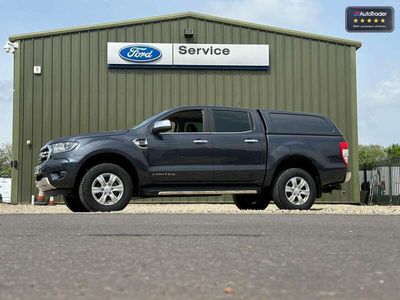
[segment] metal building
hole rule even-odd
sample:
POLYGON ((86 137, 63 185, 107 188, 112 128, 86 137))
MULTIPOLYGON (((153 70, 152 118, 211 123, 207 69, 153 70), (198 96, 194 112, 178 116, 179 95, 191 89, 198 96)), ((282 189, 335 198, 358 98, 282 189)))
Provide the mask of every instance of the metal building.
POLYGON ((34 185, 33 172, 39 149, 46 142, 56 137, 131 127, 145 118, 167 108, 190 104, 235 106, 313 112, 321 113, 330 117, 342 131, 349 142, 351 157, 350 161, 353 177, 344 190, 324 197, 322 201, 339 202, 359 202, 356 76, 356 50, 361 46, 359 42, 277 28, 190 12, 141 19, 11 36, 9 40, 18 46, 14 53, 13 160, 14 158, 12 197, 14 203, 29 202, 32 195, 37 193, 34 185), (256 44, 269 44, 269 70, 251 70, 151 68, 110 68, 107 63, 107 42, 158 43, 256 44))

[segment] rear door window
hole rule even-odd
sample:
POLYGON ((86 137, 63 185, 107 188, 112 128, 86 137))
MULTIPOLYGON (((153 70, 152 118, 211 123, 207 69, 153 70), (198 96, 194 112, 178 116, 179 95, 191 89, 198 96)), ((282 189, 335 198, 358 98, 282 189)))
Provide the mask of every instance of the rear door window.
POLYGON ((270 118, 272 123, 273 131, 285 133, 293 133, 316 134, 331 134, 335 131, 331 124, 327 122, 324 118, 317 116, 304 115, 296 114, 274 113, 270 113, 270 118))
POLYGON ((215 132, 244 132, 252 130, 252 125, 251 118, 249 112, 245 111, 224 110, 214 109, 213 112, 213 116, 214 126, 215 132))

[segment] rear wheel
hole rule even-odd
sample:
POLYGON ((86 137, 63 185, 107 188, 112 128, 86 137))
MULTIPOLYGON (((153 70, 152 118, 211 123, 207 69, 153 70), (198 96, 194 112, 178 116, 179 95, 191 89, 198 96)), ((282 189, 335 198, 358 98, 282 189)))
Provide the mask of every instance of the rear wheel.
POLYGON ((274 204, 280 209, 284 209, 286 208, 282 205, 283 204, 279 202, 279 200, 274 200, 274 204))
POLYGON ((262 210, 266 209, 270 201, 269 200, 265 195, 258 194, 254 195, 242 194, 244 195, 233 195, 233 200, 236 206, 241 210, 262 210))
POLYGON ((286 170, 279 174, 273 188, 273 199, 277 206, 282 209, 293 209, 306 210, 311 208, 315 201, 316 195, 316 186, 315 181, 311 175, 303 169, 292 168, 286 170))
POLYGON ((132 195, 133 188, 131 179, 128 173, 121 167, 117 165, 109 163, 103 163, 90 168, 82 179, 79 188, 79 194, 83 204, 89 211, 116 211, 124 209, 128 204, 132 195))
POLYGON ((67 207, 73 212, 88 212, 89 210, 85 207, 81 201, 78 196, 72 196, 68 195, 70 196, 63 196, 64 202, 67 207))

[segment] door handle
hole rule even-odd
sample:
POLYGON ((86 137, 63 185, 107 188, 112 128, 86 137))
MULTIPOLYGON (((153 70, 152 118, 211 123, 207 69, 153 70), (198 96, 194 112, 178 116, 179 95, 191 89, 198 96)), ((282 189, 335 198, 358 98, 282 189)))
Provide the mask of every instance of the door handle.
POLYGON ((245 139, 244 142, 247 143, 258 143, 258 140, 256 139, 245 139))
POLYGON ((203 144, 208 143, 208 141, 203 139, 197 139, 193 141, 193 143, 198 144, 203 144))

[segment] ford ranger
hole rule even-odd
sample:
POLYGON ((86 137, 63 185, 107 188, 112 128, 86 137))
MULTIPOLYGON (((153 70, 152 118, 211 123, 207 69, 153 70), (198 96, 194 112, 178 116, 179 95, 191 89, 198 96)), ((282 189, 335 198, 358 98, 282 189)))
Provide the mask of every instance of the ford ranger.
POLYGON ((65 204, 74 212, 98 211, 114 211, 124 209, 132 198, 144 197, 230 195, 239 209, 265 209, 271 200, 281 209, 309 209, 323 193, 341 188, 341 183, 349 180, 351 173, 347 171, 349 156, 348 145, 340 131, 329 119, 320 115, 279 111, 218 107, 204 106, 194 106, 169 109, 149 118, 131 129, 61 138, 49 142, 40 150, 39 164, 35 169, 36 187, 47 195, 63 195, 65 204))

